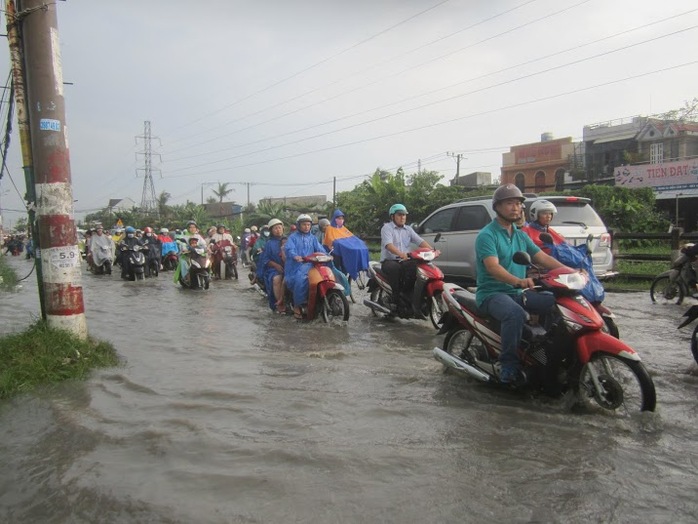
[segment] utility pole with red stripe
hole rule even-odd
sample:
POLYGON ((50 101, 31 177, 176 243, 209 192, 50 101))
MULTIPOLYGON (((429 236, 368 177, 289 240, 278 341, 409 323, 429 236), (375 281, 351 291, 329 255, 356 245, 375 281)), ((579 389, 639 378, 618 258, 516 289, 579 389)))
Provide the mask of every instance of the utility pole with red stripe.
POLYGON ((43 284, 43 315, 51 327, 70 331, 83 338, 88 337, 81 281, 81 257, 77 242, 73 202, 60 51, 57 24, 56 3, 42 0, 20 0, 15 19, 19 22, 24 60, 27 104, 29 117, 34 179, 35 201, 28 204, 34 206, 38 228, 36 259, 41 268, 43 284))

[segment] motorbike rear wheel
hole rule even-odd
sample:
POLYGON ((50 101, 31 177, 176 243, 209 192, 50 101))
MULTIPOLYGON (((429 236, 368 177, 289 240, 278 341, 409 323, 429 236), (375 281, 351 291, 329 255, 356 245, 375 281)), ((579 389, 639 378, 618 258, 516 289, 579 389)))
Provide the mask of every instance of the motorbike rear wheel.
POLYGON ((650 296, 653 303, 667 304, 672 303, 680 304, 682 303, 687 292, 683 284, 678 280, 672 281, 668 275, 656 277, 652 282, 650 290, 650 296))
POLYGON ((654 411, 656 404, 656 392, 653 382, 646 369, 641 362, 606 353, 596 353, 589 362, 582 367, 579 378, 578 392, 581 403, 586 406, 595 404, 606 410, 613 411, 619 410, 628 416, 643 411, 654 411), (597 377, 602 390, 598 392, 594 384, 593 375, 597 377))
POLYGON ((321 304, 320 315, 325 323, 329 323, 333 319, 348 321, 350 312, 349 311, 349 303, 344 293, 336 289, 329 290, 321 304))
MULTIPOLYGON (((378 285, 370 292, 370 301, 380 304, 383 304, 382 300, 384 295, 383 291, 378 285)), ((373 316, 379 316, 375 309, 371 308, 373 316)))
POLYGON ((433 325, 436 329, 440 328, 439 322, 443 314, 447 309, 443 303, 442 298, 442 292, 438 291, 432 296, 429 306, 429 317, 433 325))
POLYGON ((144 273, 140 272, 136 272, 135 274, 134 272, 134 280, 137 281, 141 281, 145 279, 144 273))

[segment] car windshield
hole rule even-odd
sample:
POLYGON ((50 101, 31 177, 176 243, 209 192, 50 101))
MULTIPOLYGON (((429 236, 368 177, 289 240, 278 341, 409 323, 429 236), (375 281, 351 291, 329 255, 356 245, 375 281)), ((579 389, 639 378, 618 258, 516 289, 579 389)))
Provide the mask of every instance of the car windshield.
POLYGON ((551 225, 552 227, 581 223, 587 226, 604 226, 603 222, 593 208, 587 202, 555 202, 558 213, 554 215, 551 225))

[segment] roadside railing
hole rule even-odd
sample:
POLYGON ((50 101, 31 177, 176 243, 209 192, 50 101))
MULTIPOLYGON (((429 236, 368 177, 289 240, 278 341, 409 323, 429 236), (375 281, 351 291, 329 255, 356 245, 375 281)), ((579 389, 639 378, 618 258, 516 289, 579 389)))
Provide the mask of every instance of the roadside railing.
POLYGON ((666 262, 666 270, 679 254, 682 245, 689 242, 698 242, 698 233, 682 233, 680 229, 675 229, 667 233, 652 233, 620 232, 612 233, 612 250, 614 257, 614 270, 620 271, 620 277, 631 280, 636 279, 644 280, 653 278, 656 274, 634 272, 618 269, 619 261, 640 262, 666 262), (666 253, 646 253, 638 252, 640 248, 629 250, 621 248, 622 240, 652 241, 666 245, 666 253))

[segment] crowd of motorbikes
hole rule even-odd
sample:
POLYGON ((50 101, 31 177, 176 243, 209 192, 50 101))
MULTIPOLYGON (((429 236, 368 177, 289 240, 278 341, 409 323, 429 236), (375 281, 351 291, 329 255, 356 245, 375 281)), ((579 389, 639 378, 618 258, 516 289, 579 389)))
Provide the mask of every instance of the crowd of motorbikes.
MULTIPOLYGON (((537 269, 526 253, 516 253, 515 261, 530 268, 529 275, 535 278, 536 287, 524 293, 548 292, 555 297, 555 309, 545 318, 532 317, 525 328, 519 351, 528 380, 526 387, 553 396, 572 394, 583 404, 592 404, 610 411, 640 412, 654 410, 656 405, 655 387, 637 352, 621 340, 612 312, 602 304, 589 301, 581 294, 589 279, 588 274, 577 270, 559 269, 543 273, 537 269)), ((417 262, 416 281, 409 293, 395 296, 379 262, 371 262, 364 272, 368 282, 358 284, 367 291, 363 302, 374 314, 390 318, 429 320, 444 338, 442 346, 433 348, 433 356, 447 368, 481 382, 498 385, 500 340, 498 324, 478 309, 472 289, 444 281, 444 275, 434 263, 438 252, 428 248, 419 248, 410 253, 410 258, 417 262)), ((157 275, 161 271, 174 271, 176 280, 184 288, 208 290, 211 279, 238 279, 238 254, 235 244, 225 241, 207 246, 183 246, 182 240, 174 240, 171 245, 162 244, 159 257, 152 257, 148 247, 125 248, 115 260, 118 265, 128 257, 129 279, 140 280, 157 275)), ((309 298, 303 309, 303 320, 321 319, 329 324, 334 318, 345 322, 350 318, 349 299, 353 300, 351 279, 334 265, 332 254, 314 253, 304 259, 313 266, 308 274, 309 298)), ((670 270, 657 277, 651 287, 651 300, 681 303, 685 297, 696 294, 696 273, 692 265, 697 257, 684 251, 670 270)), ((94 273, 110 273, 112 259, 105 253, 92 251, 94 273)), ((254 262, 249 260, 250 281, 263 294, 267 293, 262 282, 256 278, 254 262)), ((698 319, 698 304, 687 311, 681 328, 698 319)), ((698 363, 698 322, 691 338, 691 352, 698 363)), ((285 300, 292 307, 292 296, 287 292, 285 300)))

